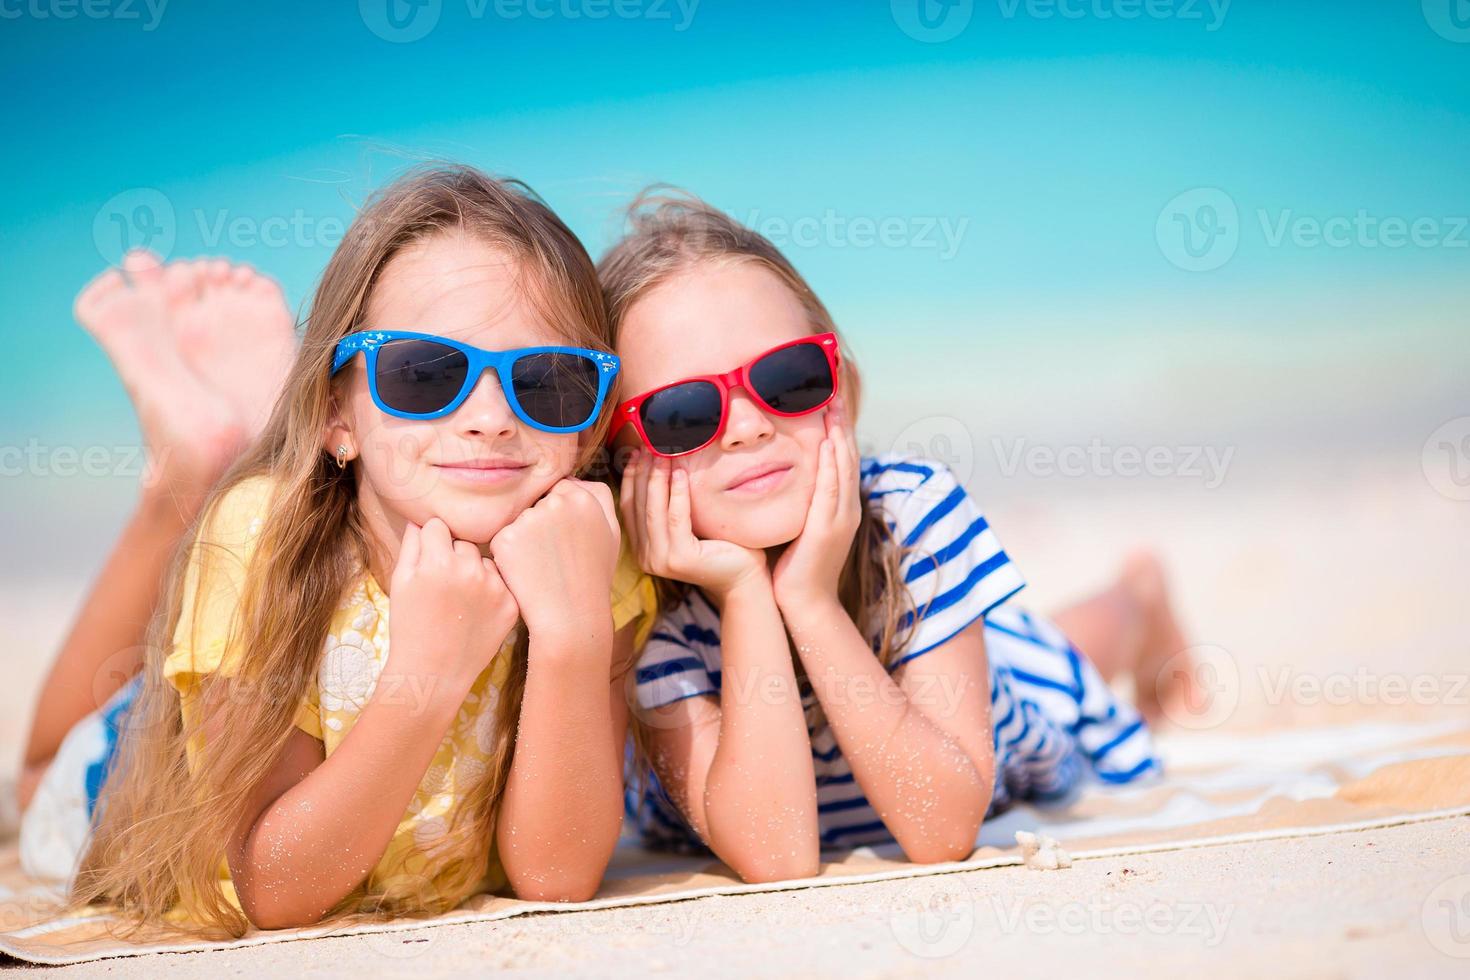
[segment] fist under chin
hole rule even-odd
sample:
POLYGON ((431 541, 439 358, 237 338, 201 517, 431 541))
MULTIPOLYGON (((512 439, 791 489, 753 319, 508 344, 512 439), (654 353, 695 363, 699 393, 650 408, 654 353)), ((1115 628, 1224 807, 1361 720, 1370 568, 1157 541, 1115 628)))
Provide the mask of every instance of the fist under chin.
POLYGON ((515 515, 507 508, 483 502, 478 506, 449 507, 431 514, 423 519, 437 518, 446 524, 453 539, 472 543, 481 546, 487 545, 502 529, 512 522, 515 515))

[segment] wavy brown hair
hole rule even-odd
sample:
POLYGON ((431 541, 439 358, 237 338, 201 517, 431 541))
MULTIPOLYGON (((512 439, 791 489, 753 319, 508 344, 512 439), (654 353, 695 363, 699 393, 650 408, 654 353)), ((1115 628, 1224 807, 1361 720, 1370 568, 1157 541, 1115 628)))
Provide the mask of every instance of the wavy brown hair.
MULTIPOLYGON (((836 333, 842 352, 838 375, 853 425, 857 422, 862 386, 856 360, 829 312, 799 272, 771 241, 718 209, 687 193, 662 186, 643 191, 628 208, 628 232, 597 264, 615 344, 628 313, 640 298, 683 271, 700 264, 719 262, 753 262, 777 276, 800 301, 812 333, 836 333)), ((900 569, 907 552, 893 536, 881 514, 863 497, 861 522, 839 578, 838 595, 844 609, 866 637, 877 637, 875 652, 884 666, 890 665, 906 643, 909 630, 902 625, 915 608, 900 569)), ((656 582, 660 611, 682 602, 692 585, 657 577, 656 582)), ((635 704, 633 714, 640 759, 647 759, 648 739, 635 704)))
MULTIPOLYGON (((332 615, 368 566, 372 542, 357 500, 355 467, 340 469, 322 446, 349 373, 329 374, 337 340, 363 327, 371 291, 389 260, 411 244, 445 233, 467 233, 517 260, 519 289, 568 344, 611 352, 610 333, 593 262, 572 232, 524 185, 458 165, 416 169, 375 194, 362 209, 328 263, 312 301, 301 348, 263 434, 213 490, 193 534, 196 548, 181 547, 150 629, 141 691, 127 718, 118 758, 97 807, 96 823, 71 893, 72 907, 106 902, 133 926, 162 923, 169 910, 183 908, 189 931, 240 936, 250 924, 220 889, 218 875, 230 840, 252 790, 265 778, 290 735, 297 707, 317 676, 332 615), (204 676, 196 693, 211 730, 230 734, 202 744, 203 718, 185 722, 180 698, 162 672, 181 618, 187 570, 212 546, 210 519, 220 500, 247 479, 270 477, 273 499, 261 526, 227 643, 238 669, 204 676)), ((457 803, 447 833, 423 873, 367 883, 329 912, 327 919, 358 911, 403 914, 442 912, 466 897, 489 870, 495 817, 510 768, 526 670, 527 634, 519 628, 509 680, 501 695, 492 760, 485 777, 457 803)), ((600 448, 611 414, 605 409, 599 421, 581 433, 576 470, 581 473, 600 448)))

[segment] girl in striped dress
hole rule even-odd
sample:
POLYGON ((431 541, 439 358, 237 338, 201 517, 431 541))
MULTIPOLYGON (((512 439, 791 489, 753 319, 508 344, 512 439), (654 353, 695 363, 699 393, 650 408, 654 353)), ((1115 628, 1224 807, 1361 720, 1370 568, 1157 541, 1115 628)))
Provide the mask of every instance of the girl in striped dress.
POLYGON ((628 806, 646 843, 677 850, 711 850, 749 882, 815 874, 821 850, 896 841, 913 862, 957 860, 971 853, 983 818, 1019 799, 1058 800, 1089 777, 1121 785, 1156 775, 1159 765, 1141 711, 1113 696, 1106 679, 1131 672, 1151 716, 1187 692, 1189 670, 1159 670, 1184 648, 1155 562, 1143 555, 1130 561, 1114 588, 1049 620, 1009 603, 1025 584, 978 505, 942 461, 901 455, 860 456, 852 433, 859 398, 859 374, 826 309, 771 242, 695 199, 644 197, 632 209, 633 229, 599 264, 624 375, 609 442, 622 468, 620 502, 626 533, 644 569, 659 580, 660 613, 628 686, 646 778, 634 781, 628 806))

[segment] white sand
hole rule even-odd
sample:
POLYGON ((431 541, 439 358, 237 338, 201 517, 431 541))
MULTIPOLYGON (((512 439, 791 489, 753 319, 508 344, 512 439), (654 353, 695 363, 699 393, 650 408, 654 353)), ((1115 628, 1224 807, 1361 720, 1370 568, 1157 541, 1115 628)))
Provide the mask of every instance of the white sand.
MULTIPOLYGON (((1470 976, 1470 905, 1453 909, 1436 887, 1470 871, 1470 820, 1455 819, 1381 831, 1083 862, 1066 871, 990 870, 919 880, 701 900, 636 909, 550 915, 400 934, 281 944, 229 952, 137 958, 66 968, 57 975, 151 977, 163 969, 179 975, 445 976, 503 971, 599 976, 654 972, 708 977, 779 975, 1089 975, 1450 976, 1470 976), (946 899, 951 913, 922 918, 917 903, 946 899), (1458 933, 1442 915, 1460 914, 1458 933)), ((1094 485, 1010 482, 985 497, 990 518, 1029 578, 1028 605, 1044 611, 1104 581, 1126 547, 1149 541, 1168 559, 1192 637, 1216 646, 1226 682, 1214 723, 1229 729, 1372 716, 1470 716, 1465 593, 1470 571, 1470 506, 1438 495, 1421 475, 1416 451, 1403 459, 1295 482, 1245 470, 1212 492, 1158 480, 1094 485)), ((80 595, 81 582, 60 587, 38 582, 4 590, 0 620, 20 627, 9 643, 0 698, 0 750, 15 758, 32 694, 60 631, 56 616, 80 595)))
POLYGON ((862 977, 930 975, 963 977, 1057 975, 1343 977, 1464 977, 1470 958, 1470 935, 1453 933, 1434 913, 1435 889, 1454 875, 1470 872, 1470 818, 1370 832, 1081 862, 1066 871, 1043 872, 1014 867, 909 880, 747 896, 718 897, 632 909, 528 916, 498 923, 439 927, 412 932, 270 945, 241 950, 131 958, 55 969, 55 976, 154 977, 164 970, 171 976, 451 977, 514 970, 517 975, 615 976, 696 974, 707 980, 777 975, 862 977))

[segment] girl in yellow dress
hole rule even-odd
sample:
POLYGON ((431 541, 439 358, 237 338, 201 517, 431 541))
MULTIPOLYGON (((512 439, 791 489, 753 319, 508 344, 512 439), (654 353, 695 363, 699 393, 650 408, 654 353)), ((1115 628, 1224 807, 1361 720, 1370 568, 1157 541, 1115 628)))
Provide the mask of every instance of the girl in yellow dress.
POLYGON ((216 933, 304 925, 358 909, 407 913, 448 909, 476 891, 507 886, 522 898, 584 900, 596 889, 618 837, 627 710, 622 688, 654 596, 622 547, 613 499, 606 485, 577 479, 599 451, 616 364, 593 263, 563 222, 521 186, 458 167, 417 172, 380 191, 355 221, 325 270, 289 373, 278 381, 293 344, 273 284, 221 262, 165 265, 139 254, 84 292, 77 313, 112 356, 137 405, 156 463, 139 509, 69 639, 42 697, 20 788, 27 867, 69 878, 75 903, 108 902, 134 922, 164 921, 216 933), (157 605, 140 652, 121 635, 157 605), (211 290, 233 292, 210 319, 193 308, 211 290), (158 594, 158 573, 177 540, 186 540, 158 594))

